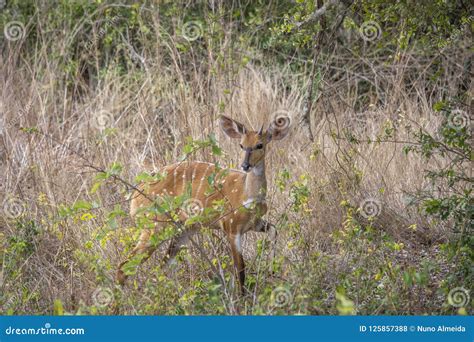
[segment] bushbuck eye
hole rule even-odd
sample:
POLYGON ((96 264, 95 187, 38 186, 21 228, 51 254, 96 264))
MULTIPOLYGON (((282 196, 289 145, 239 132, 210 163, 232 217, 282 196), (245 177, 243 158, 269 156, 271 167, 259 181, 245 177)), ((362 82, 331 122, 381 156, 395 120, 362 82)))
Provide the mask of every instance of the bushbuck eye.
POLYGON ((244 148, 242 144, 239 144, 240 148, 243 149, 244 149, 244 148))
POLYGON ((263 144, 258 144, 257 146, 256 144, 256 149, 262 149, 263 148, 263 144))

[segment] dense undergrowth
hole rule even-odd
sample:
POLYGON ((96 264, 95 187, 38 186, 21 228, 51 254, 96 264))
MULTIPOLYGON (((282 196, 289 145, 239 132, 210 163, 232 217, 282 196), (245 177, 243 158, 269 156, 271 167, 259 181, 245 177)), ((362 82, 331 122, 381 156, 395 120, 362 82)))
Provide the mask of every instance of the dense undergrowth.
MULTIPOLYGON (((396 3, 373 1, 279 1, 269 2, 215 1, 122 1, 45 1, 0 1, 1 49, 0 189, 2 208, 0 222, 0 313, 5 314, 315 314, 472 314, 473 255, 472 140, 472 50, 473 10, 465 1, 396 3), (136 183, 151 180, 162 166, 184 159, 210 161, 221 167, 236 167, 240 161, 239 144, 227 141, 217 129, 216 119, 222 112, 256 129, 280 113, 292 118, 290 137, 272 145, 267 157, 269 220, 277 227, 277 239, 262 233, 248 233, 243 243, 248 270, 247 295, 239 298, 226 241, 220 232, 203 228, 195 243, 180 252, 174 269, 161 267, 167 240, 179 227, 173 224, 156 239, 163 245, 143 266, 129 265, 132 276, 126 288, 117 287, 114 280, 116 266, 130 252, 148 221, 132 222, 128 215, 130 194, 136 183)), ((189 198, 181 196, 158 203, 152 209, 174 214, 189 198)), ((204 220, 197 215, 188 224, 204 220)))

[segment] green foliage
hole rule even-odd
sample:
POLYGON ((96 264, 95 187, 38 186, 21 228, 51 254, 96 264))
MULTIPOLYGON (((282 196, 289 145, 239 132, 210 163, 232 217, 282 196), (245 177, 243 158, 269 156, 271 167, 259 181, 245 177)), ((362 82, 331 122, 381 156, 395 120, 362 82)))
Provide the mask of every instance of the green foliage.
MULTIPOLYGON (((456 119, 466 95, 459 91, 460 100, 448 101, 438 82, 448 72, 441 52, 462 40, 473 27, 472 15, 463 1, 401 1, 360 0, 332 5, 318 21, 313 18, 315 11, 329 1, 220 1, 216 7, 201 1, 121 1, 55 1, 11 0, 0 14, 0 28, 13 20, 23 22, 26 32, 21 41, 3 41, 5 58, 28 70, 39 84, 48 73, 54 72, 54 81, 47 84, 61 95, 41 102, 60 109, 73 98, 71 107, 82 108, 89 93, 98 92, 111 79, 138 97, 119 118, 135 112, 151 75, 159 74, 178 90, 170 96, 160 77, 152 96, 161 100, 174 96, 198 98, 200 120, 204 111, 226 112, 236 91, 239 73, 261 67, 265 70, 289 70, 296 83, 285 80, 275 86, 277 92, 305 92, 311 82, 315 88, 309 99, 339 92, 336 85, 343 82, 342 73, 362 74, 347 90, 355 93, 354 111, 363 111, 387 98, 390 89, 363 77, 364 68, 398 67, 403 58, 432 61, 421 74, 426 80, 413 79, 410 73, 396 83, 401 88, 411 88, 419 83, 428 89, 435 88, 433 98, 444 98, 432 107, 446 119, 435 135, 420 129, 414 136, 415 142, 404 147, 407 157, 423 158, 429 166, 425 174, 429 187, 415 196, 414 203, 428 221, 440 222, 447 226, 445 241, 433 249, 431 256, 411 255, 423 247, 410 247, 374 218, 363 220, 352 196, 367 178, 355 161, 358 149, 381 146, 385 141, 399 138, 398 122, 387 120, 375 137, 363 138, 350 126, 341 130, 347 146, 340 144, 341 135, 331 125, 329 135, 336 147, 339 165, 334 165, 334 179, 320 181, 308 171, 298 174, 289 167, 277 171, 273 181, 279 195, 285 199, 266 214, 275 226, 280 240, 273 242, 265 235, 257 235, 253 259, 248 261, 247 285, 251 295, 239 299, 226 242, 208 229, 208 224, 224 212, 225 200, 215 201, 205 210, 183 214, 191 198, 189 186, 182 195, 152 199, 140 209, 135 223, 128 219, 129 192, 147 192, 149 185, 163 179, 165 174, 142 172, 133 178, 126 163, 115 161, 88 179, 89 190, 69 202, 60 197, 52 203, 37 203, 43 216, 37 219, 32 211, 19 218, 7 220, 9 230, 0 231, 1 276, 9 280, 0 293, 0 306, 5 314, 108 314, 110 307, 102 307, 91 300, 93 287, 105 287, 113 292, 115 302, 126 314, 237 314, 237 306, 242 314, 450 314, 456 311, 441 299, 455 286, 474 283, 472 265, 474 258, 472 179, 472 137, 469 124, 460 126, 456 119), (190 226, 201 226, 200 251, 193 246, 178 253, 176 268, 169 272, 155 261, 141 272, 137 267, 146 255, 137 255, 124 266, 125 273, 136 277, 125 291, 116 289, 112 277, 116 260, 130 252, 143 230, 154 229, 157 216, 167 224, 150 239, 163 253, 171 239, 190 226), (72 285, 59 298, 46 296, 35 289, 38 277, 35 269, 24 270, 28 260, 48 259, 51 274, 70 275, 72 285), (326 212, 315 212, 316 203, 332 196, 340 203, 341 223, 327 228, 326 212), (361 38, 361 28, 370 21, 379 29, 373 41, 361 38), (196 39, 186 39, 186 24, 195 23, 196 39), (197 87, 191 80, 196 72, 209 77, 197 87), (216 93, 216 103, 206 99, 205 87, 216 93), (70 298, 71 292, 84 290, 78 298, 70 298), (45 53, 47 64, 38 62, 45 53), (173 67, 180 71, 176 74, 169 72, 173 67), (443 266, 453 266, 447 274, 443 266)), ((173 146, 184 162, 203 156, 212 160, 222 160, 223 152, 213 134, 203 138, 187 138, 182 145, 173 146)), ((215 161, 216 171, 206 179, 206 195, 220 189, 219 178, 228 172, 215 161)), ((106 127, 94 141, 100 147, 109 139, 117 138, 118 128, 106 127)), ((327 146, 311 144, 311 161, 320 162, 327 146)), ((38 119, 38 126, 24 127, 20 132, 34 139, 45 125, 38 119)), ((66 125, 71 118, 54 114, 51 124, 66 125)), ((320 115, 322 124, 338 118, 320 115)))
POLYGON ((443 246, 450 260, 456 260, 457 269, 449 275, 446 286, 449 287, 464 281, 472 282, 474 275, 471 267, 474 256, 473 222, 474 216, 474 201, 472 193, 472 188, 474 180, 465 166, 472 163, 472 146, 470 142, 471 136, 468 113, 455 108, 455 103, 440 102, 434 105, 434 109, 444 114, 445 122, 439 130, 437 136, 433 136, 423 131, 415 134, 419 144, 408 147, 408 151, 413 151, 428 159, 441 156, 449 161, 445 168, 426 170, 426 177, 430 182, 432 186, 442 190, 437 192, 426 191, 418 194, 418 201, 426 214, 447 224, 454 224, 453 235, 448 237, 448 242, 443 246))

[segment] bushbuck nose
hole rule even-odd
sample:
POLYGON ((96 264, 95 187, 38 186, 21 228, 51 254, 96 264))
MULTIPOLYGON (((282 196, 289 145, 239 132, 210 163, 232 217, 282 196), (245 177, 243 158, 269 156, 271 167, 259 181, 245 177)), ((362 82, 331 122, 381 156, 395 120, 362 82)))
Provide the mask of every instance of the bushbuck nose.
POLYGON ((250 167, 250 164, 248 162, 244 162, 241 166, 244 172, 245 170, 245 172, 249 171, 250 167))

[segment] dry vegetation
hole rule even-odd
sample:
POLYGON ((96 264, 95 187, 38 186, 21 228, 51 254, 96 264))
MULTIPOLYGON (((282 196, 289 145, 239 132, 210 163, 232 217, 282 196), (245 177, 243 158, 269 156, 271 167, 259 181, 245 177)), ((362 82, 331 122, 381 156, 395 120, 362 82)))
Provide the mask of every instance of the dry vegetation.
MULTIPOLYGON (((436 137, 445 120, 443 113, 433 110, 433 104, 446 98, 453 89, 458 89, 470 51, 455 44, 444 61, 444 72, 435 83, 430 80, 435 57, 420 58, 413 49, 391 51, 397 58, 381 60, 379 56, 330 53, 324 50, 317 62, 319 74, 310 115, 314 141, 310 141, 303 118, 308 108, 308 85, 314 81, 310 58, 296 71, 292 55, 285 55, 283 63, 265 63, 266 54, 254 47, 234 46, 232 26, 223 24, 220 39, 184 40, 176 23, 169 30, 152 5, 123 7, 139 16, 138 22, 148 28, 147 33, 136 29, 131 22, 120 18, 116 26, 106 28, 113 45, 101 45, 100 29, 116 6, 104 5, 84 16, 87 20, 55 25, 45 19, 50 8, 36 8, 33 15, 23 17, 26 35, 16 42, 3 38, 0 63, 1 91, 0 172, 3 209, 0 220, 0 313, 14 314, 109 314, 114 311, 123 314, 450 314, 471 312, 470 301, 461 308, 448 304, 448 291, 459 286, 469 291, 473 275, 458 277, 462 257, 451 258, 447 247, 456 225, 451 216, 441 221, 423 211, 419 194, 441 190, 425 176, 428 169, 443 169, 451 160, 439 154, 428 159, 417 153, 404 153, 404 146, 419 146, 413 135, 421 130, 436 137), (275 241, 263 233, 248 233, 243 246, 249 274, 249 295, 239 299, 225 241, 219 232, 205 232, 198 237, 200 248, 191 246, 181 253, 175 271, 160 267, 161 251, 140 267, 124 289, 114 286, 114 270, 136 241, 139 231, 127 215, 130 186, 142 170, 153 171, 180 158, 189 139, 204 140, 213 132, 225 154, 213 155, 208 147, 201 149, 187 157, 234 167, 240 162, 239 145, 225 138, 215 124, 221 112, 255 128, 273 118, 276 113, 287 113, 292 119, 292 131, 285 140, 273 143, 267 157, 269 220, 277 225, 278 235, 275 241), (93 193, 96 175, 120 164, 119 180, 110 177, 93 193), (197 51, 202 40, 206 40, 208 48, 197 51), (95 42, 88 50, 83 47, 89 41, 95 42), (361 90, 361 80, 371 85, 361 90), (364 210, 376 210, 372 218, 364 210)), ((461 166, 470 175, 470 159, 461 166)), ((354 41, 358 33, 343 29, 354 41)), ((472 99, 472 83, 465 91, 472 99)))

